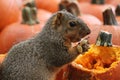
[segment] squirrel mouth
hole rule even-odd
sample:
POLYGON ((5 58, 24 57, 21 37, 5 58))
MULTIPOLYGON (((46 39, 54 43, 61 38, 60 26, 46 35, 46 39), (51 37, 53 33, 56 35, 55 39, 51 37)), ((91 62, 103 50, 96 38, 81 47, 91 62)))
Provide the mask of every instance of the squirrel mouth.
POLYGON ((79 42, 83 39, 88 39, 89 37, 89 35, 84 32, 81 33, 77 35, 73 35, 69 37, 70 41, 73 43, 79 42))
POLYGON ((72 43, 76 42, 75 43, 81 41, 82 38, 74 38, 74 40, 73 38, 71 42, 74 42, 72 43))
POLYGON ((74 43, 79 42, 82 40, 82 37, 78 37, 80 38, 75 38, 71 41, 74 43))
POLYGON ((88 36, 83 37, 82 38, 80 37, 78 41, 74 42, 71 43, 73 47, 81 43, 85 40, 87 40, 88 44, 89 44, 88 38, 90 37, 88 36))
POLYGON ((79 43, 83 40, 85 39, 88 40, 89 36, 83 36, 85 37, 80 37, 73 40, 72 43, 79 43))

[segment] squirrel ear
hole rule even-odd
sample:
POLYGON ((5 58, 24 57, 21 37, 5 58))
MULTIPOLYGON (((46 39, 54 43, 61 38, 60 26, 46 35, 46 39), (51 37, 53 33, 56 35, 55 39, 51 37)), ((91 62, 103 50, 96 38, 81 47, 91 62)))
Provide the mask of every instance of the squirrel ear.
POLYGON ((60 25, 62 20, 63 14, 60 12, 58 12, 55 16, 53 20, 53 24, 56 26, 56 25, 60 25))
POLYGON ((68 13, 69 12, 73 14, 73 15, 78 16, 80 15, 80 11, 77 4, 73 2, 71 3, 67 6, 68 13))

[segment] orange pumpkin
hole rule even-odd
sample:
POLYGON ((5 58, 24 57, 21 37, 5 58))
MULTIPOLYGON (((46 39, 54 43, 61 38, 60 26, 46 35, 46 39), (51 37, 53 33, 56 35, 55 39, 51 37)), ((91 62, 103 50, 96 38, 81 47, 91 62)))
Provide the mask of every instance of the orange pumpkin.
POLYGON ((82 2, 90 2, 92 0, 77 0, 81 3, 82 2))
POLYGON ((0 24, 0 30, 1 30, 6 26, 10 24, 19 20, 20 12, 20 10, 19 9, 22 4, 22 1, 20 0, 19 1, 15 0, 6 0, 8 1, 4 0, 0 0, 0 21, 1 19, 0 24))
POLYGON ((120 5, 119 3, 116 7, 115 11, 116 17, 117 20, 120 25, 120 5))
POLYGON ((105 0, 107 4, 113 4, 111 5, 117 6, 120 2, 120 0, 105 0))
POLYGON ((43 26, 50 17, 51 17, 52 13, 43 9, 38 9, 37 12, 38 16, 37 14, 38 19, 40 22, 40 24, 43 24, 43 26))
POLYGON ((104 32, 104 31, 100 33, 97 39, 96 44, 91 45, 89 50, 83 54, 79 55, 73 62, 66 66, 61 69, 60 74, 59 72, 56 76, 56 80, 79 80, 77 79, 82 80, 119 80, 120 78, 119 73, 120 75, 120 55, 119 57, 120 53, 120 46, 118 46, 112 45, 111 38, 112 34, 108 32, 104 32))
POLYGON ((88 25, 102 25, 102 22, 96 17, 92 15, 88 14, 80 14, 82 15, 78 17, 80 18, 88 25))
POLYGON ((47 11, 42 10, 38 11, 38 16, 36 11, 36 9, 34 6, 32 9, 27 6, 28 7, 23 8, 22 13, 22 17, 23 19, 21 24, 21 22, 17 22, 12 24, 8 26, 1 32, 0 37, 0 53, 6 53, 13 45, 22 41, 28 39, 32 37, 36 34, 41 31, 44 25, 46 20, 51 16, 51 13, 47 13, 47 11), (32 13, 36 13, 37 14, 32 14, 32 13), (39 20, 41 20, 40 22, 39 24, 39 20), (38 17, 40 18, 37 18, 38 17))
POLYGON ((51 0, 53 1, 49 0, 35 0, 37 8, 43 9, 47 10, 51 12, 56 12, 58 9, 58 5, 60 1, 61 0, 51 0))
POLYGON ((112 5, 108 4, 104 4, 104 0, 92 0, 91 3, 86 3, 88 2, 84 3, 86 2, 82 3, 79 3, 79 8, 81 12, 81 13, 90 14, 95 16, 102 21, 103 21, 102 12, 106 9, 110 7, 112 8, 113 12, 115 11, 115 7, 112 5))
POLYGON ((112 40, 113 44, 118 45, 120 45, 120 40, 119 42, 120 38, 120 27, 117 22, 114 14, 113 13, 113 12, 111 8, 106 9, 103 13, 103 17, 104 23, 103 25, 90 25, 89 27, 91 30, 91 34, 88 36, 90 36, 89 41, 91 44, 94 43, 95 43, 97 36, 99 32, 99 31, 104 30, 109 32, 113 34, 113 39, 112 40))

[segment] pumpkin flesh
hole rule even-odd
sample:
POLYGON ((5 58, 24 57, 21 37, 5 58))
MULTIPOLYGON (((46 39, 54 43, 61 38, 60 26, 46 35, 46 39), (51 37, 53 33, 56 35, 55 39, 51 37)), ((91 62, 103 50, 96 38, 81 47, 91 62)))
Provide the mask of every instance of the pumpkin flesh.
POLYGON ((71 77, 72 79, 77 80, 78 78, 82 78, 81 74, 85 74, 84 75, 83 79, 80 80, 84 80, 86 76, 90 76, 86 78, 89 80, 89 79, 92 80, 115 80, 120 79, 119 75, 120 73, 119 69, 120 63, 120 47, 116 46, 112 47, 105 47, 101 46, 91 45, 90 49, 89 50, 89 51, 82 55, 78 56, 76 60, 73 62, 71 67, 73 68, 72 72, 69 73, 73 73, 71 75, 74 73, 75 75, 71 77), (76 74, 75 72, 76 70, 76 74), (76 75, 78 76, 75 76, 76 75))
POLYGON ((94 69, 94 71, 99 72, 106 72, 108 69, 109 68, 116 66, 116 64, 115 63, 120 60, 120 48, 118 47, 105 47, 101 46, 91 45, 91 47, 88 52, 87 52, 83 55, 78 56, 76 60, 74 61, 78 64, 80 64, 84 67, 90 69, 94 69))

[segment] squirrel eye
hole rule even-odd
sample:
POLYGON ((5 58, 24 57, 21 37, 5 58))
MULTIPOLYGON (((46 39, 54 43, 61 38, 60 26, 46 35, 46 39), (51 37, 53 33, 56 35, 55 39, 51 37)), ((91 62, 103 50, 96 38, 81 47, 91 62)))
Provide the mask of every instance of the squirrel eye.
POLYGON ((76 22, 72 21, 70 23, 69 21, 69 25, 72 27, 75 27, 77 25, 76 22))

